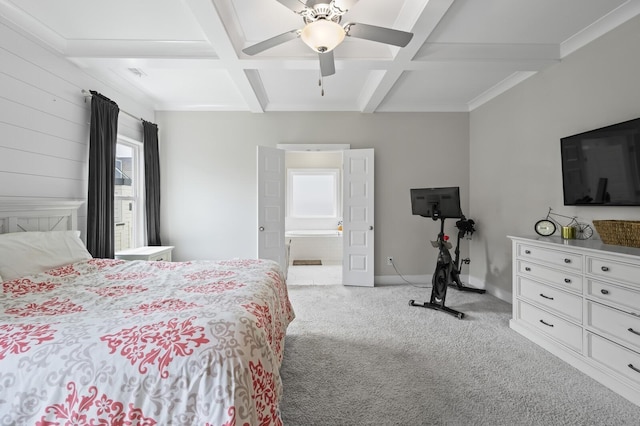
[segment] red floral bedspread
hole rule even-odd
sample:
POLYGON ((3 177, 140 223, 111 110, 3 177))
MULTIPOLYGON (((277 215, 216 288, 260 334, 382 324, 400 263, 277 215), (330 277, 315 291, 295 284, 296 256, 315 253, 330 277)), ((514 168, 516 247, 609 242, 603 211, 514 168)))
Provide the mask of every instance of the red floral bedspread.
POLYGON ((215 262, 152 262, 93 259, 32 276, 1 283, 0 304, 0 425, 276 425, 281 424, 278 406, 283 391, 279 371, 282 360, 286 328, 294 317, 281 271, 275 262, 263 260, 235 260, 215 262))

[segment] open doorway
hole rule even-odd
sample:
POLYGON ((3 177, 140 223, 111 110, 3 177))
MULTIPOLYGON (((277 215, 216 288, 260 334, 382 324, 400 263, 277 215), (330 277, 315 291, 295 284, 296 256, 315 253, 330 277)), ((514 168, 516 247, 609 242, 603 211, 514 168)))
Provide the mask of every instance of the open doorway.
POLYGON ((287 281, 291 285, 327 285, 342 284, 343 243, 342 238, 343 213, 342 204, 342 186, 343 150, 300 150, 288 149, 285 153, 286 182, 285 187, 286 198, 285 207, 285 243, 289 255, 287 281))
MULTIPOLYGON (((286 278, 289 265, 294 263, 290 257, 291 245, 286 246, 285 233, 297 230, 289 227, 288 232, 285 226, 286 216, 286 178, 285 155, 286 151, 338 151, 342 153, 342 164, 340 186, 342 194, 341 201, 341 209, 343 214, 342 263, 342 285, 374 287, 374 149, 350 149, 348 145, 279 145, 276 149, 262 146, 257 146, 257 174, 258 234, 257 257, 275 260, 282 266, 286 278)), ((298 231, 320 231, 324 234, 328 231, 339 236, 340 218, 339 207, 337 213, 328 218, 329 222, 320 229, 310 229, 306 226, 298 231)))

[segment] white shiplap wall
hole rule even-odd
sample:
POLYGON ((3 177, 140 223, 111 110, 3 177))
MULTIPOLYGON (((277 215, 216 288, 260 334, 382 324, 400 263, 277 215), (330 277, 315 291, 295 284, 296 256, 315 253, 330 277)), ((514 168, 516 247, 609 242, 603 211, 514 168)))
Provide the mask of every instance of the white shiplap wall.
MULTIPOLYGON (((127 94, 119 93, 106 83, 95 78, 51 50, 24 36, 0 18, 0 197, 53 198, 87 200, 89 122, 90 118, 90 98, 85 99, 80 90, 95 90, 114 100, 122 109, 153 122, 154 113, 147 99, 133 99, 127 94)), ((119 134, 142 141, 142 127, 139 121, 121 113, 119 117, 119 134)), ((84 231, 86 227, 86 204, 79 209, 79 228, 84 231)))

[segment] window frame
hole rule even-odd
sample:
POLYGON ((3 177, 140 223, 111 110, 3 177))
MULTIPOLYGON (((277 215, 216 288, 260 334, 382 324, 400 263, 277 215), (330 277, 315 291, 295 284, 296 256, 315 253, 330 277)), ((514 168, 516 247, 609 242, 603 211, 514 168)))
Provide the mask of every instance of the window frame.
POLYGON ((122 135, 117 135, 117 144, 128 147, 132 150, 132 196, 119 196, 114 194, 114 217, 115 215, 115 206, 117 201, 128 200, 133 202, 133 217, 132 248, 144 246, 146 229, 145 224, 144 187, 144 155, 142 142, 122 135))

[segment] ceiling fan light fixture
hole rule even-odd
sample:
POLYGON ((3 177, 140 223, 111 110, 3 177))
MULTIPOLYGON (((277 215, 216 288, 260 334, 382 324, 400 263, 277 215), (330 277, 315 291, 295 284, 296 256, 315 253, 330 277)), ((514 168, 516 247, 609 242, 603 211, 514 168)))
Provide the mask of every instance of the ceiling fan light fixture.
POLYGON ((332 50, 344 40, 346 33, 342 26, 341 26, 335 22, 324 19, 320 19, 309 23, 302 29, 300 36, 304 43, 317 52, 327 52, 332 50))

